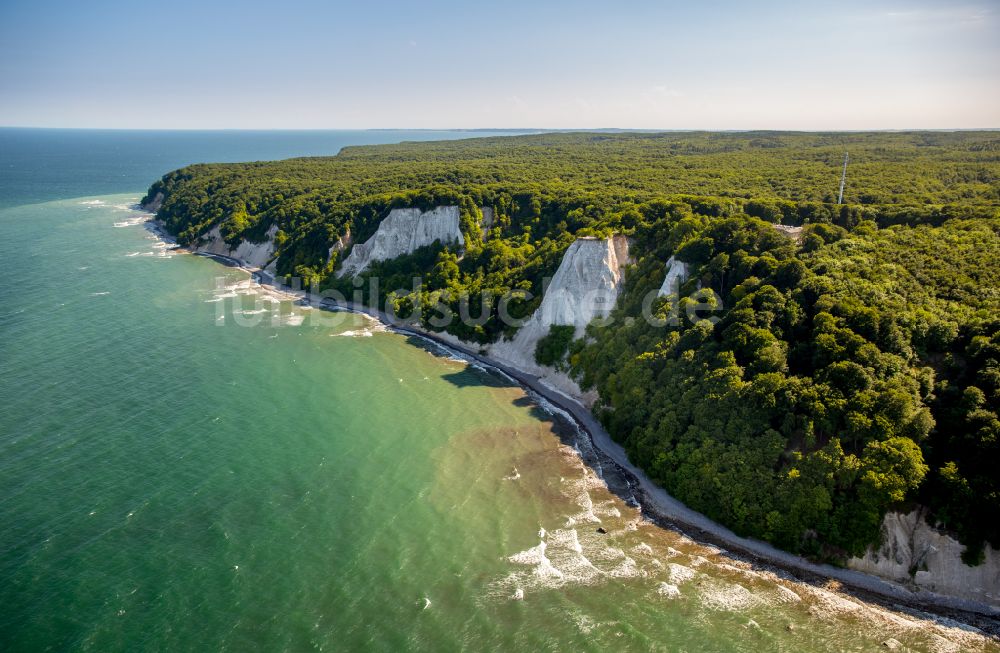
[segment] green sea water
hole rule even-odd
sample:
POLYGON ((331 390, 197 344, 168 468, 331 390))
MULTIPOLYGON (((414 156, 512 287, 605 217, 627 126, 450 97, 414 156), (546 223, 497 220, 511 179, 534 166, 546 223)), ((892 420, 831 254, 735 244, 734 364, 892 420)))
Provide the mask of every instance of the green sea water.
POLYGON ((503 378, 351 314, 313 311, 268 296, 248 284, 246 274, 202 257, 171 253, 142 223, 136 193, 21 205, 0 210, 0 257, 8 274, 0 298, 0 651, 228 651, 449 650, 877 651, 891 638, 913 651, 1000 650, 996 643, 946 620, 874 606, 823 587, 797 582, 650 523, 605 485, 601 474, 611 477, 573 428, 503 378))

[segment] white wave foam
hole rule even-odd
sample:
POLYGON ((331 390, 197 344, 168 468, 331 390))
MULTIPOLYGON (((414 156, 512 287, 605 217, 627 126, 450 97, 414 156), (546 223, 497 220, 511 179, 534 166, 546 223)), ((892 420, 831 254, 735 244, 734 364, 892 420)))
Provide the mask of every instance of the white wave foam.
POLYGON ((574 618, 574 622, 583 635, 591 633, 598 624, 592 619, 586 615, 580 614, 574 618))
POLYGON ((859 613, 865 610, 865 606, 847 597, 819 587, 807 587, 803 586, 817 603, 809 608, 810 613, 829 619, 841 614, 859 613))
POLYGON ((576 584, 590 584, 600 579, 603 574, 584 553, 583 548, 579 540, 579 533, 574 529, 559 529, 548 534, 548 554, 554 566, 564 574, 564 581, 576 584))
POLYGON ((618 565, 607 572, 609 576, 617 578, 631 578, 644 576, 647 574, 640 569, 633 558, 626 556, 624 560, 618 565))
POLYGON ((634 560, 617 547, 605 546, 590 552, 590 557, 597 563, 601 564, 604 569, 603 574, 610 578, 632 578, 646 574, 639 569, 634 560))
POLYGON ((530 398, 543 410, 552 415, 557 415, 564 418, 576 431, 577 435, 580 435, 579 427, 575 419, 569 412, 555 405, 542 396, 529 389, 526 391, 530 398))
POLYGON ((699 593, 702 604, 711 609, 722 611, 741 611, 754 607, 760 603, 760 598, 744 587, 738 584, 712 580, 699 586, 699 593))
POLYGON ((104 291, 102 292, 95 292, 91 293, 91 296, 102 296, 109 295, 111 291, 104 291))
POLYGON ((113 227, 118 228, 123 228, 135 226, 142 224, 147 220, 146 216, 138 216, 119 221, 113 223, 113 227))
MULTIPOLYGON (((515 466, 511 474, 502 478, 504 479, 502 480, 513 481, 520 479, 521 477, 519 470, 515 466)), ((544 537, 544 529, 539 532, 543 533, 540 537, 544 537)))
POLYGON ((535 575, 544 578, 562 578, 563 574, 553 566, 546 554, 547 545, 544 540, 535 546, 507 557, 510 562, 533 567, 535 575))
POLYGON ((689 581, 694 578, 697 573, 691 568, 675 563, 668 563, 668 574, 670 582, 676 584, 680 584, 689 581))
POLYGON ((619 518, 621 517, 621 513, 615 504, 614 500, 610 499, 594 504, 594 513, 602 517, 619 518))
POLYGON ((681 592, 677 586, 666 582, 661 582, 657 588, 657 592, 659 595, 669 599, 675 599, 681 597, 681 592))
POLYGON ((559 451, 565 461, 571 464, 580 471, 580 477, 576 479, 561 479, 566 487, 565 495, 573 500, 582 510, 578 513, 568 516, 566 526, 571 526, 581 522, 600 523, 601 519, 595 510, 595 505, 590 494, 591 490, 607 488, 606 484, 590 468, 586 466, 576 449, 565 445, 559 445, 559 451))
POLYGON ((632 550, 643 555, 652 556, 654 552, 652 548, 646 543, 641 543, 635 546, 634 546, 632 550))
POLYGON ((776 584, 775 587, 777 595, 782 602, 801 602, 801 598, 797 593, 781 584, 776 584))
MULTIPOLYGON (((430 345, 429 353, 433 356, 454 362, 464 363, 470 366, 474 366, 481 371, 485 371, 483 367, 474 364, 474 359, 437 341, 418 333, 412 333, 407 330, 406 335, 411 335, 416 337, 430 345)), ((374 320, 371 316, 364 314, 368 317, 374 320)), ((381 326, 381 322, 376 321, 381 326)))
POLYGON ((493 373, 503 378, 513 385, 520 385, 518 381, 502 370, 495 367, 491 367, 490 370, 493 373))
POLYGON ((583 549, 579 541, 578 531, 574 529, 558 529, 550 534, 549 543, 555 546, 560 546, 568 549, 576 553, 582 553, 583 549))
POLYGON ((374 335, 372 331, 368 329, 361 329, 357 330, 349 330, 341 332, 335 333, 330 334, 331 337, 371 337, 374 335))

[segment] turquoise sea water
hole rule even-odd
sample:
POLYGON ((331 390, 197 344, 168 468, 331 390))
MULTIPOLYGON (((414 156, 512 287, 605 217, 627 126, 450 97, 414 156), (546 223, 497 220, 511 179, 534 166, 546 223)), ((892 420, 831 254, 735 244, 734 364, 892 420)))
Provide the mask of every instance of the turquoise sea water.
MULTIPOLYGON (((1000 650, 974 632, 940 620, 872 606, 821 587, 796 582, 651 524, 604 485, 601 468, 572 429, 506 380, 355 316, 306 310, 250 287, 245 274, 204 258, 168 252, 131 207, 157 171, 140 183, 127 173, 118 189, 106 179, 107 151, 87 162, 86 149, 69 142, 73 169, 87 169, 98 193, 79 192, 79 180, 50 159, 33 169, 29 152, 19 152, 19 175, 1 177, 7 200, 0 212, 0 256, 9 277, 0 295, 0 651, 171 651, 452 650, 876 651, 891 637, 913 650, 1000 650), (17 179, 35 178, 28 190, 17 179)), ((203 143, 197 157, 222 160, 232 152, 203 143)), ((266 159, 268 148, 247 135, 241 150, 266 159)))

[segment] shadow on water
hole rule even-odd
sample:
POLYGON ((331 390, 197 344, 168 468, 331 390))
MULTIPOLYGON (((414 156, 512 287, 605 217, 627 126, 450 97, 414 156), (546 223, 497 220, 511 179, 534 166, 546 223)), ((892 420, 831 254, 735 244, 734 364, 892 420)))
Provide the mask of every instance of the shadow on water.
MULTIPOLYGON (((512 405, 528 409, 532 417, 552 425, 552 430, 562 443, 575 449, 586 466, 602 479, 611 493, 633 508, 641 507, 636 495, 636 488, 627 473, 605 454, 594 447, 585 428, 559 409, 549 411, 531 389, 525 387, 499 371, 474 361, 461 370, 443 375, 443 379, 458 387, 522 388, 525 394, 517 396, 512 400, 512 405)), ((710 534, 675 523, 671 520, 642 510, 643 517, 663 528, 692 538, 701 546, 713 546, 720 557, 746 564, 755 572, 770 572, 802 584, 823 588, 828 586, 828 578, 800 570, 788 569, 743 552, 733 551, 725 542, 719 542, 710 534)), ((993 638, 1000 638, 1000 628, 996 621, 974 612, 945 609, 939 614, 925 611, 927 606, 909 605, 858 588, 839 586, 839 591, 890 610, 941 623, 943 618, 955 618, 974 626, 993 638)), ((443 345, 410 334, 406 342, 439 357, 468 359, 443 345)))
MULTIPOLYGON (((587 466, 605 482, 612 493, 632 507, 638 506, 632 487, 617 465, 591 445, 589 436, 577 422, 561 411, 550 411, 537 399, 530 389, 525 388, 505 375, 491 368, 472 363, 461 370, 447 374, 440 377, 459 388, 472 387, 510 388, 521 387, 525 393, 511 400, 514 406, 528 409, 530 415, 539 421, 551 424, 552 430, 562 444, 573 447, 587 466)), ((407 336, 407 342, 437 356, 454 357, 454 352, 431 341, 415 336, 407 336)))
MULTIPOLYGON (((244 269, 243 264, 238 260, 234 258, 218 254, 207 252, 194 252, 194 255, 200 257, 210 259, 227 267, 234 268, 244 269)), ((252 277, 257 280, 256 275, 253 273, 252 277)))

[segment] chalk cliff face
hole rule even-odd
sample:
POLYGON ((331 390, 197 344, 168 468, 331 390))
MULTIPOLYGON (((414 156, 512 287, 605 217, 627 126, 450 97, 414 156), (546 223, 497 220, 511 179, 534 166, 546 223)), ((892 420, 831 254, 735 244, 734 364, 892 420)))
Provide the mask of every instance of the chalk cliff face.
MULTIPOLYGON (((581 336, 587 324, 595 318, 607 315, 615 305, 622 276, 620 255, 627 254, 627 244, 624 251, 616 245, 616 238, 609 238, 604 240, 581 238, 574 242, 567 250, 545 293, 541 305, 518 335, 530 335, 539 330, 545 335, 551 325, 571 325, 576 327, 576 337, 581 336)), ((625 238, 619 238, 617 243, 625 243, 625 238)))
POLYGON ((623 278, 622 269, 628 258, 628 241, 624 237, 616 236, 605 239, 580 238, 567 249, 558 269, 545 291, 542 303, 511 341, 500 341, 492 346, 490 352, 496 358, 535 372, 542 370, 534 361, 535 348, 539 339, 547 335, 551 325, 571 325, 575 327, 577 337, 583 336, 585 326, 596 318, 607 316, 615 305, 623 278))
POLYGON ((420 247, 430 245, 435 242, 464 244, 464 238, 460 230, 459 219, 459 210, 457 206, 441 206, 426 212, 416 208, 393 209, 380 224, 375 234, 366 242, 355 245, 339 270, 336 276, 355 276, 375 262, 392 259, 412 252, 420 247))
POLYGON ((483 238, 486 238, 492 228, 495 221, 495 215, 492 207, 483 206, 481 207, 482 219, 481 227, 483 238))
POLYGON ((157 192, 153 199, 145 204, 141 205, 142 209, 151 213, 156 213, 160 208, 164 200, 164 194, 161 192, 157 192))
POLYGON ((666 266, 666 275, 662 285, 657 294, 660 297, 671 295, 676 295, 680 286, 688 278, 688 268, 687 264, 678 260, 671 256, 668 260, 666 266))
POLYGON ((336 252, 337 253, 341 252, 345 249, 352 243, 352 237, 349 227, 344 236, 340 237, 328 250, 328 262, 336 252))
POLYGON ((938 531, 927 524, 920 510, 916 510, 908 514, 888 513, 883 521, 883 544, 877 549, 870 549, 863 558, 851 558, 847 567, 934 592, 974 600, 1000 607, 1000 552, 987 546, 984 563, 975 567, 965 566, 960 557, 964 546, 949 536, 938 531))
POLYGON ((797 242, 801 243, 803 236, 803 226, 791 226, 778 224, 773 227, 780 232, 792 238, 797 242))
POLYGON ((278 229, 277 225, 272 225, 266 234, 268 239, 261 243, 253 243, 243 239, 236 248, 232 248, 223 240, 218 226, 213 227, 209 232, 201 237, 199 244, 193 247, 193 251, 227 256, 242 261, 246 266, 254 268, 262 268, 273 258, 275 248, 274 237, 278 229))

